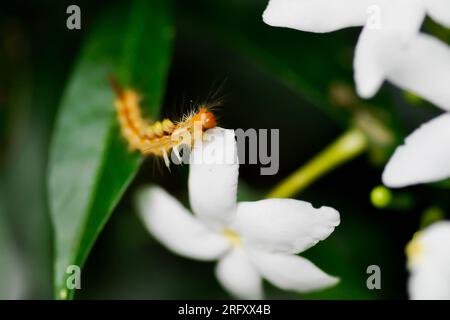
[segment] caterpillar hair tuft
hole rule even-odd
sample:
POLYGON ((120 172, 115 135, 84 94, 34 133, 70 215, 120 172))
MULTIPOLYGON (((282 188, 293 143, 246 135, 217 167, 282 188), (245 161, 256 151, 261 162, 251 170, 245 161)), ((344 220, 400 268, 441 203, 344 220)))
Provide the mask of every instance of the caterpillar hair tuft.
POLYGON ((122 89, 118 83, 114 78, 110 77, 111 85, 116 95, 115 105, 118 119, 122 135, 128 143, 132 150, 137 150, 145 156, 152 155, 163 158, 167 168, 170 164, 169 155, 172 151, 180 160, 179 148, 184 144, 192 146, 197 134, 202 134, 206 130, 216 126, 216 118, 211 110, 220 104, 216 103, 201 104, 178 121, 172 121, 166 118, 161 121, 151 122, 147 121, 143 118, 140 105, 141 97, 134 89, 122 89))

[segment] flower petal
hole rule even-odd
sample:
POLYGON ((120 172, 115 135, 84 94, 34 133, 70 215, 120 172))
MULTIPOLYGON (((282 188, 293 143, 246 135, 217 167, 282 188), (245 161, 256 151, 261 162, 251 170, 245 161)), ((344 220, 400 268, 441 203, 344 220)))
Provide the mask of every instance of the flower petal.
POLYGON ((435 223, 434 223, 425 229, 416 233, 411 243, 412 243, 415 248, 409 252, 408 249, 406 253, 413 256, 408 256, 408 265, 412 271, 421 268, 423 263, 432 263, 439 267, 440 271, 447 272, 450 277, 450 252, 449 248, 450 238, 450 221, 440 221, 435 223))
POLYGON ((446 0, 423 0, 424 4, 424 6, 426 6, 428 13, 434 20, 448 28, 450 28, 450 1, 446 0))
POLYGON ((401 187, 421 183, 427 183, 444 179, 450 177, 450 114, 446 113, 421 126, 406 139, 405 144, 397 149, 385 168, 383 175, 383 180, 384 184, 390 187, 401 187))
POLYGON ((424 18, 425 14, 421 0, 342 0, 338 1, 330 0, 270 0, 268 5, 263 15, 264 22, 272 26, 287 27, 304 31, 315 32, 329 32, 348 27, 359 26, 364 26, 391 32, 399 32, 407 34, 412 34, 418 31, 424 18))
POLYGON ((292 290, 304 293, 329 287, 338 283, 339 279, 329 275, 324 272, 308 260, 302 257, 294 255, 284 254, 267 253, 259 251, 253 251, 251 254, 252 259, 261 275, 270 282, 282 289, 287 290, 292 290))
POLYGON ((450 251, 448 246, 450 242, 450 221, 439 221, 416 234, 411 242, 408 246, 414 246, 408 250, 407 248, 408 262, 408 266, 411 272, 408 284, 408 290, 411 299, 418 300, 432 299, 441 300, 450 300, 450 251))
POLYGON ((358 95, 364 98, 369 98, 375 95, 380 88, 384 81, 386 76, 386 71, 382 63, 380 63, 382 54, 380 52, 384 47, 386 51, 388 48, 392 48, 392 45, 397 45, 397 41, 390 36, 383 37, 369 29, 365 28, 362 32, 359 38, 355 51, 355 55, 353 64, 356 87, 358 95))
POLYGON ((444 43, 430 36, 421 33, 406 51, 394 56, 393 63, 387 73, 387 79, 398 86, 413 92, 442 108, 450 111, 450 90, 447 89, 450 82, 450 47, 444 43))
POLYGON ((410 299, 415 300, 450 300, 450 276, 449 272, 441 269, 441 266, 437 265, 431 261, 423 264, 419 269, 413 271, 410 276, 408 283, 408 290, 410 299))
POLYGON ((318 209, 313 208, 310 203, 302 201, 290 199, 270 199, 253 202, 243 202, 239 203, 235 220, 231 226, 243 239, 250 246, 266 250, 290 253, 299 253, 315 245, 318 241, 323 240, 329 236, 340 222, 339 214, 335 209, 328 207, 322 207, 318 209))
POLYGON ((262 280, 259 274, 247 255, 242 249, 237 248, 231 251, 223 258, 219 262, 216 268, 216 275, 223 286, 226 289, 236 297, 244 299, 262 299, 262 280))
POLYGON ((234 132, 233 130, 227 130, 220 128, 215 128, 206 131, 203 136, 204 140, 203 143, 195 143, 190 159, 189 190, 190 202, 194 213, 203 220, 210 225, 219 227, 227 224, 235 212, 239 165, 237 157, 237 149, 234 132))
POLYGON ((406 90, 413 92, 446 110, 450 110, 450 90, 447 89, 450 82, 450 49, 446 44, 434 38, 424 34, 420 34, 413 40, 405 44, 398 43, 394 37, 382 36, 375 37, 372 30, 363 30, 356 50, 354 66, 356 83, 358 92, 362 97, 369 98, 375 94, 385 78, 394 84, 406 90))
POLYGON ((155 238, 172 251, 183 256, 200 260, 214 260, 224 254, 229 247, 229 243, 226 238, 210 230, 193 216, 175 199, 162 189, 158 187, 151 187, 140 191, 138 195, 137 201, 139 213, 149 231, 153 234, 155 238))
POLYGON ((347 0, 345 6, 343 3, 332 0, 270 0, 268 5, 263 14, 263 19, 265 23, 272 26, 293 28, 301 31, 318 32, 318 33, 329 32, 348 27, 364 25, 366 18, 366 11, 371 1, 357 0, 347 0))
POLYGON ((368 98, 372 97, 378 90, 388 74, 388 71, 396 66, 392 61, 392 55, 399 55, 408 48, 410 42, 416 38, 425 17, 425 12, 420 4, 418 0, 401 0, 389 1, 382 1, 372 9, 371 17, 368 21, 359 38, 355 52, 354 65, 355 79, 358 93, 361 97, 368 98))
POLYGON ((293 28, 298 30, 305 31, 322 33, 323 32, 329 32, 348 27, 364 25, 367 18, 367 11, 370 6, 377 2, 372 0, 346 0, 342 1, 330 0, 270 0, 268 5, 263 14, 263 19, 265 23, 272 26, 293 28))

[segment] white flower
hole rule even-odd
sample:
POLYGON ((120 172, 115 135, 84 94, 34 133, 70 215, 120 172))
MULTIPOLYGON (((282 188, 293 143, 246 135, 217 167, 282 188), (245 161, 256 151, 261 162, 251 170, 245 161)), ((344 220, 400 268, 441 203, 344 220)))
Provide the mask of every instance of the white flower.
POLYGON ((430 299, 437 300, 450 300, 450 251, 449 247, 450 241, 450 221, 444 221, 435 223, 424 230, 417 233, 412 240, 407 246, 406 251, 408 259, 408 267, 411 273, 408 287, 410 298, 416 300, 426 300, 430 299))
POLYGON ((378 90, 385 79, 389 80, 399 86, 415 93, 450 111, 450 93, 446 86, 450 78, 446 68, 448 64, 448 47, 435 39, 419 32, 421 26, 426 14, 446 26, 450 27, 450 1, 446 0, 270 0, 268 6, 263 15, 264 22, 273 26, 287 27, 309 32, 328 32, 352 26, 364 26, 356 48, 354 62, 354 75, 358 93, 365 98, 372 97, 378 90))
POLYGON ((282 289, 306 292, 331 286, 337 283, 338 279, 325 273, 308 260, 294 254, 302 252, 328 237, 340 222, 339 213, 332 208, 324 207, 316 209, 306 202, 289 199, 271 199, 253 202, 236 202, 238 175, 237 149, 233 130, 215 128, 207 131, 204 135, 204 142, 195 144, 191 158, 208 153, 208 163, 190 163, 189 194, 193 215, 176 200, 162 189, 157 187, 147 188, 140 193, 138 199, 139 212, 149 231, 163 244, 174 252, 183 256, 200 260, 219 260, 216 269, 216 275, 221 284, 234 295, 241 298, 262 298, 262 277, 282 289), (225 164, 222 160, 224 155, 234 160, 225 164))
MULTIPOLYGON (((450 111, 450 48, 444 43, 428 35, 418 32, 426 14, 445 26, 450 27, 450 1, 446 0, 271 0, 263 16, 265 22, 271 25, 288 27, 313 32, 327 32, 351 26, 364 26, 356 48, 354 63, 354 76, 359 95, 368 98, 375 94, 385 79, 428 100, 444 110, 450 111)), ((413 184, 437 181, 450 177, 450 115, 444 114, 423 126, 406 139, 406 144, 398 148, 388 164, 383 175, 383 183, 390 187, 402 187, 413 184)))
MULTIPOLYGON (((446 113, 428 122, 411 134, 406 140, 403 146, 398 147, 385 168, 383 175, 383 183, 390 187, 402 187, 415 184, 432 182, 442 180, 450 177, 450 113, 446 113)), ((397 55, 393 54, 390 58, 392 69, 397 71, 391 74, 392 78, 405 88, 414 91, 445 110, 450 112, 450 47, 431 37, 421 34, 410 46, 410 50, 397 55)))

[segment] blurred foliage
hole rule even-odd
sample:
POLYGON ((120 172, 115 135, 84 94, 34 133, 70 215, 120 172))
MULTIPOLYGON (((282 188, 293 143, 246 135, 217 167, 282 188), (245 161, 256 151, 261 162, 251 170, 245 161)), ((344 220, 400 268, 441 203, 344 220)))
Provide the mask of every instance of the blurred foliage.
POLYGON ((370 195, 372 204, 376 207, 379 208, 384 208, 390 205, 392 201, 392 195, 391 191, 387 188, 381 185, 376 187, 372 190, 370 195))
MULTIPOLYGON (((420 226, 422 211, 435 206, 443 212, 449 211, 448 182, 392 192, 392 203, 397 205, 380 210, 371 206, 370 193, 380 182, 382 165, 394 145, 419 124, 436 115, 438 111, 425 102, 411 99, 389 84, 372 100, 363 102, 355 97, 352 76, 352 57, 359 30, 355 28, 323 35, 269 27, 260 20, 267 0, 175 1, 172 9, 161 1, 78 1, 82 12, 82 31, 67 30, 65 8, 74 1, 34 1, 23 3, 3 3, 0 12, 0 120, 1 127, 0 266, 0 297, 52 298, 53 259, 68 262, 83 262, 92 244, 106 222, 105 227, 86 262, 78 298, 230 298, 213 277, 214 264, 192 261, 174 255, 151 238, 136 216, 132 197, 137 187, 150 182, 159 183, 187 205, 187 167, 174 167, 171 172, 154 170, 154 159, 146 160, 122 198, 123 192, 141 163, 140 157, 127 152, 125 144, 120 140, 114 118, 113 96, 105 77, 112 72, 125 85, 130 85, 143 92, 147 115, 157 116, 162 105, 162 115, 178 117, 189 108, 190 102, 204 99, 222 83, 225 105, 219 112, 221 126, 229 128, 280 128, 280 173, 275 176, 260 176, 258 166, 243 165, 240 169, 239 199, 260 199, 274 185, 320 151, 348 127, 372 115, 371 121, 382 124, 393 134, 393 141, 381 146, 374 141, 369 161, 363 157, 324 177, 299 196, 317 206, 328 205, 340 209, 342 223, 330 238, 307 251, 305 255, 326 271, 342 279, 335 288, 307 295, 285 292, 267 285, 267 298, 381 299, 406 297, 406 278, 404 246, 420 226), (380 265, 382 273, 382 290, 369 291, 366 287, 366 268, 373 264, 380 265), (170 56, 170 15, 175 15, 176 34, 168 80, 164 83, 170 56), (56 239, 53 235, 49 206, 55 222, 56 239), (49 191, 46 195, 47 174, 51 175, 49 191), (121 8, 114 19, 114 8, 121 8), (52 258, 52 239, 56 250, 52 258), (49 163, 50 140, 53 144, 49 163), (118 201, 110 220, 106 221, 118 201), (68 237, 63 244, 60 236, 68 237)), ((63 280, 64 268, 56 267, 56 289, 63 280)), ((437 29, 431 22, 427 22, 429 30, 437 29)))
POLYGON ((441 208, 433 206, 434 207, 427 208, 422 215, 421 220, 420 226, 421 230, 426 228, 434 223, 444 219, 445 218, 445 214, 441 208))
POLYGON ((173 33, 169 9, 165 1, 134 1, 132 5, 118 6, 99 18, 80 55, 80 60, 76 65, 62 102, 52 142, 49 169, 49 196, 55 232, 55 279, 56 293, 64 299, 67 295, 66 288, 67 266, 72 265, 82 266, 92 245, 116 204, 136 172, 142 159, 137 153, 131 154, 121 139, 112 102, 115 98, 113 91, 106 80, 109 75, 117 76, 118 81, 126 87, 138 87, 147 98, 146 102, 149 107, 149 115, 158 115, 170 57, 170 50, 173 33), (146 70, 152 70, 152 76, 148 76, 146 70))

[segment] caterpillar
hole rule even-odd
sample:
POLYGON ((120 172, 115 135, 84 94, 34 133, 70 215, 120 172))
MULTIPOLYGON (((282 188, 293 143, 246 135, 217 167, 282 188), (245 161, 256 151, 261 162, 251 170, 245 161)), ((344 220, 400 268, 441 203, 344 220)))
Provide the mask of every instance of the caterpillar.
POLYGON ((210 109, 218 104, 209 104, 205 103, 199 106, 187 115, 183 116, 181 120, 174 122, 166 118, 161 121, 151 122, 145 120, 142 116, 140 104, 141 98, 137 91, 130 89, 122 89, 116 80, 110 77, 111 85, 116 94, 116 98, 114 102, 116 109, 117 117, 122 135, 129 145, 131 150, 136 150, 145 156, 152 155, 163 158, 166 166, 170 167, 169 155, 173 151, 176 157, 180 160, 179 148, 183 143, 191 147, 198 134, 202 134, 206 130, 216 126, 216 118, 210 109))

